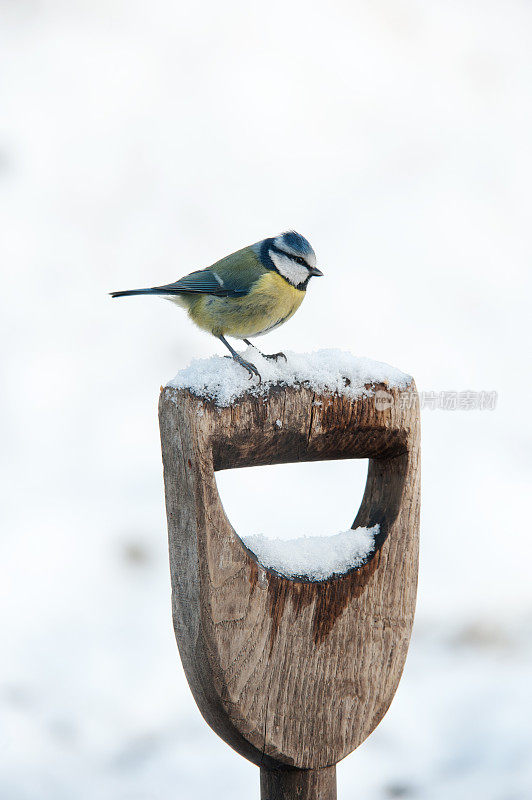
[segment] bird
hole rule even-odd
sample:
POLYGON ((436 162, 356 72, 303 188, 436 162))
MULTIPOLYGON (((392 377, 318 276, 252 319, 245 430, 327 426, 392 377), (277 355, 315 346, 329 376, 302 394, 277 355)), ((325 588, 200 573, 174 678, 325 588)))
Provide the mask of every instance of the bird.
MULTIPOLYGON (((110 292, 112 298, 145 294, 160 295, 185 308, 191 320, 200 328, 207 331, 220 340, 230 352, 233 359, 248 371, 250 380, 255 376, 261 381, 257 367, 240 356, 227 340, 226 336, 239 339, 258 350, 249 339, 268 333, 283 324, 293 316, 303 301, 310 279, 315 276, 323 276, 323 272, 317 268, 315 252, 306 238, 297 232, 290 230, 240 249, 205 268, 191 272, 173 283, 149 288, 110 292)), ((282 352, 264 356, 273 359, 286 358, 282 352)))

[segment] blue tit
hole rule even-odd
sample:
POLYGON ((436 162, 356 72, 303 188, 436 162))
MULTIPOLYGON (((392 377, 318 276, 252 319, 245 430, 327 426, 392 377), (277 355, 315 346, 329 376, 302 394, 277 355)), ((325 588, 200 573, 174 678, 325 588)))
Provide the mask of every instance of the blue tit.
MULTIPOLYGON (((324 275, 316 266, 316 256, 309 242, 293 230, 272 238, 268 238, 237 251, 204 269, 193 272, 170 284, 151 288, 113 292, 112 297, 146 294, 161 295, 186 308, 189 316, 195 324, 219 339, 229 350, 233 358, 252 375, 261 378, 255 366, 242 358, 226 340, 226 336, 238 338, 251 345, 249 339, 272 331, 292 317, 301 304, 311 277, 324 275)), ((281 352, 266 358, 285 357, 281 352)))

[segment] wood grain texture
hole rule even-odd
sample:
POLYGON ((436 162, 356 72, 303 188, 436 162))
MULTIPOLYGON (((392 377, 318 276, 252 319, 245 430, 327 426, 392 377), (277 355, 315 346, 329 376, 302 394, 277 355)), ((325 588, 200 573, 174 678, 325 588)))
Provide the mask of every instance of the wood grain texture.
MULTIPOLYGON (((230 746, 263 769, 263 775, 288 767, 315 771, 335 764, 360 744, 382 719, 395 693, 405 661, 413 620, 417 580, 419 501, 419 408, 401 408, 396 389, 389 390, 394 402, 383 410, 375 409, 374 392, 387 387, 369 386, 369 395, 353 400, 341 395, 317 395, 308 388, 273 388, 266 397, 246 396, 228 408, 220 408, 183 390, 163 388, 160 400, 160 420, 168 525, 174 626, 181 657, 192 692, 206 721, 230 746), (257 465, 343 458, 369 458, 367 486, 353 526, 380 524, 376 553, 366 565, 328 580, 288 579, 262 567, 240 541, 224 512, 216 487, 215 470, 257 465)), ((283 798, 282 780, 272 799, 283 798)), ((315 797, 311 793, 286 797, 315 797)))
POLYGON ((337 795, 336 766, 313 770, 301 770, 297 769, 273 770, 261 768, 260 778, 261 800, 336 800, 337 795))

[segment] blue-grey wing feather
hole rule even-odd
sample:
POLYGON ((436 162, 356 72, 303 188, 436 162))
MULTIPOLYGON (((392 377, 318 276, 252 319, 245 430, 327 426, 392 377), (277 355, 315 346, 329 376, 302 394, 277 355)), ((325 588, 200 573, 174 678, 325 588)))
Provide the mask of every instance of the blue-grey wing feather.
POLYGON ((235 297, 243 295, 247 292, 247 288, 239 286, 232 282, 222 279, 208 269, 194 272, 187 275, 175 282, 164 286, 158 287, 162 290, 166 290, 171 294, 209 294, 220 297, 235 297))
POLYGON ((247 294, 253 285, 266 271, 254 250, 250 246, 226 257, 205 269, 192 272, 173 283, 158 288, 161 292, 191 294, 209 294, 220 297, 240 297, 247 294))

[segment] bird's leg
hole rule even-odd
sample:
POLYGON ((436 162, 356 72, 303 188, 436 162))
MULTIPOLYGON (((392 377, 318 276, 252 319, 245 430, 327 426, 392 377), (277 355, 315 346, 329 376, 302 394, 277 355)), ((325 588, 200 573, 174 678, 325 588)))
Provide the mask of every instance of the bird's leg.
POLYGON ((256 367, 252 364, 243 359, 232 347, 227 341, 223 335, 221 335, 217 338, 227 347, 231 354, 234 360, 246 369, 249 373, 250 380, 254 375, 258 377, 260 384, 261 377, 256 367))
POLYGON ((258 351, 264 358, 277 361, 280 358, 284 358, 285 362, 287 361, 286 355, 281 352, 273 354, 265 354, 260 351, 256 346, 247 339, 243 339, 244 343, 252 347, 258 351))

